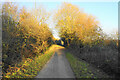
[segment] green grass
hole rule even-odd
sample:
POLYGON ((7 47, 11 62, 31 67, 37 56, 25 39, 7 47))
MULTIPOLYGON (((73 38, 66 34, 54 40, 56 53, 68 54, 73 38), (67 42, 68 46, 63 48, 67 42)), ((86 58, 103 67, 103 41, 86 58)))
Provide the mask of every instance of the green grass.
POLYGON ((109 76, 107 75, 98 69, 97 69, 93 67, 89 64, 83 61, 78 59, 71 54, 70 53, 66 53, 66 57, 70 63, 72 70, 73 68, 74 75, 75 73, 76 78, 95 78, 93 79, 98 78, 106 78, 109 76))
POLYGON ((47 52, 46 50, 46 53, 42 55, 38 56, 37 56, 33 59, 28 58, 20 63, 18 64, 16 65, 18 66, 13 67, 9 67, 9 69, 7 73, 4 73, 3 79, 4 78, 32 78, 36 76, 37 76, 38 73, 48 61, 50 59, 54 52, 54 50, 50 48, 47 52))

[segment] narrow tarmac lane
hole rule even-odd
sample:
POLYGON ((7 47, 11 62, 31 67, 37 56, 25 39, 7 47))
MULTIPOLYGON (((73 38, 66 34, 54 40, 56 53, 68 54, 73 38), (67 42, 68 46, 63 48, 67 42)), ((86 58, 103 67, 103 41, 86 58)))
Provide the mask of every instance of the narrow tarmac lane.
POLYGON ((52 58, 50 60, 44 67, 40 72, 35 78, 75 78, 74 74, 67 59, 66 58, 64 52, 61 50, 57 50, 59 51, 56 51, 52 58))

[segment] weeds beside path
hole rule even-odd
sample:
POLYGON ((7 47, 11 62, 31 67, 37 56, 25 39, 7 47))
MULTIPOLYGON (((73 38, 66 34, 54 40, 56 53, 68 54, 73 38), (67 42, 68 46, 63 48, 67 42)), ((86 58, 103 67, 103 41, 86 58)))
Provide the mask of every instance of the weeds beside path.
POLYGON ((74 73, 75 73, 76 78, 109 78, 109 76, 99 69, 98 69, 94 67, 90 64, 89 64, 86 62, 82 60, 76 58, 76 57, 69 53, 66 53, 66 57, 68 60, 69 61, 74 73))
POLYGON ((57 47, 58 49, 58 46, 56 45, 52 45, 45 53, 34 58, 35 59, 28 58, 24 61, 23 61, 19 64, 14 67, 10 67, 8 70, 8 72, 4 74, 3 78, 31 78, 35 77, 38 73, 48 61, 52 56, 54 53, 57 47))
POLYGON ((54 55, 50 60, 44 67, 40 72, 35 78, 63 78, 61 79, 66 78, 72 78, 72 79, 73 80, 74 77, 75 78, 74 74, 70 66, 70 65, 65 56, 65 53, 62 51, 65 50, 60 48, 62 46, 59 46, 59 49, 58 48, 54 55))

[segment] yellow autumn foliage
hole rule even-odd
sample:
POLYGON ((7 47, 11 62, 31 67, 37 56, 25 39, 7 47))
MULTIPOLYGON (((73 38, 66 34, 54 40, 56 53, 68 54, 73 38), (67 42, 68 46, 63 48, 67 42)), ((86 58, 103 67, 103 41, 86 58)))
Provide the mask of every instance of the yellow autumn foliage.
POLYGON ((66 39, 68 45, 76 38, 84 43, 86 43, 91 44, 92 40, 98 39, 99 38, 99 34, 100 30, 98 29, 101 28, 97 25, 99 25, 99 23, 94 16, 84 13, 83 11, 76 6, 69 3, 63 3, 60 8, 56 11, 55 15, 54 20, 56 23, 56 27, 59 31, 60 36, 61 38, 65 38, 65 41, 66 39))
MULTIPOLYGON (((52 43, 52 37, 53 39, 52 33, 49 28, 47 23, 46 22, 49 17, 49 13, 48 13, 42 8, 38 8, 34 10, 30 11, 27 11, 25 7, 24 7, 20 9, 17 7, 19 6, 14 3, 10 2, 4 2, 2 6, 2 29, 3 35, 2 33, 3 39, 2 41, 3 47, 2 46, 3 52, 3 68, 4 66, 3 70, 6 70, 8 67, 8 65, 14 65, 24 59, 29 58, 33 58, 37 55, 39 55, 43 54, 46 50, 52 43)), ((27 65, 26 63, 25 65, 27 65)))

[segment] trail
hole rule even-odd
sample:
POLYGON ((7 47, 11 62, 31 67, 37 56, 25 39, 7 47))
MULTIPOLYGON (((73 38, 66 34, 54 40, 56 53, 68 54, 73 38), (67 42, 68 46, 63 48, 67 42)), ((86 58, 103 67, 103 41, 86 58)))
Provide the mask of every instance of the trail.
POLYGON ((44 67, 40 72, 35 78, 75 78, 74 74, 67 59, 66 59, 64 51, 60 50, 57 50, 53 56, 50 60, 44 67))

